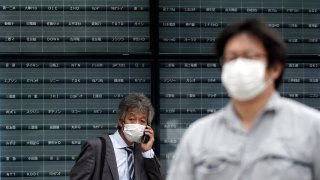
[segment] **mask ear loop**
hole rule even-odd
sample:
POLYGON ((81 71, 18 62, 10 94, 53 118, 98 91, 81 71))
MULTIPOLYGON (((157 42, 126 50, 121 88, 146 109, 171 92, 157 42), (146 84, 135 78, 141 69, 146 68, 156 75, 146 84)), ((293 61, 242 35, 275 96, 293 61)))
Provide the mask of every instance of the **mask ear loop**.
MULTIPOLYGON (((276 80, 271 77, 267 81, 265 81, 265 85, 267 87, 270 85, 276 80)), ((268 68, 266 69, 267 72, 268 68)), ((267 65, 268 66, 268 65, 267 65)), ((272 68, 272 67, 271 68, 272 68)), ((272 75, 271 75, 272 76, 272 75)))
POLYGON ((267 87, 273 83, 273 79, 271 78, 266 81, 265 82, 265 86, 267 87))

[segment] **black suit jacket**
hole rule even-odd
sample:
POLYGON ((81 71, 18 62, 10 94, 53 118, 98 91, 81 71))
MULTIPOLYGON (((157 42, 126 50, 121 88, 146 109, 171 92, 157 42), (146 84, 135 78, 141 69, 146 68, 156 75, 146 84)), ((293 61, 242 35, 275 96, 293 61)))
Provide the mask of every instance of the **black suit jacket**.
MULTIPOLYGON (((78 157, 70 173, 70 180, 99 180, 101 160, 101 144, 100 139, 97 138, 86 141, 82 146, 81 152, 78 157)), ((136 144, 134 150, 135 180, 163 180, 165 179, 159 162, 156 156, 153 158, 143 158, 141 148, 139 144, 136 144)), ((102 180, 119 180, 119 176, 116 161, 114 149, 109 135, 105 135, 103 136, 106 141, 106 150, 104 166, 102 180)))

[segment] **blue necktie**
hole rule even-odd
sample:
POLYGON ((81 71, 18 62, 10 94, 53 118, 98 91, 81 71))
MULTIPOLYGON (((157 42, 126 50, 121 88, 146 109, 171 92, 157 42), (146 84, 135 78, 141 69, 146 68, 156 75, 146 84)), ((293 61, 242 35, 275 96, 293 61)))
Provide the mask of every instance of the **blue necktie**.
POLYGON ((126 147, 125 150, 127 151, 128 165, 129 174, 130 180, 134 180, 135 179, 134 174, 134 165, 133 152, 133 148, 131 145, 130 147, 126 147))

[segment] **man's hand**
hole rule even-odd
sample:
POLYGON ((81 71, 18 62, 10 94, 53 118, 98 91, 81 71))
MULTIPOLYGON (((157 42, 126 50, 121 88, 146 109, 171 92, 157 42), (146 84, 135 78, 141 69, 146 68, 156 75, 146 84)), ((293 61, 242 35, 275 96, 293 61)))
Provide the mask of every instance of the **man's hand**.
POLYGON ((145 135, 149 136, 149 138, 150 138, 148 142, 146 143, 141 142, 141 147, 143 152, 145 152, 151 150, 153 146, 154 141, 155 141, 154 137, 154 133, 153 129, 149 126, 147 126, 145 130, 145 135))

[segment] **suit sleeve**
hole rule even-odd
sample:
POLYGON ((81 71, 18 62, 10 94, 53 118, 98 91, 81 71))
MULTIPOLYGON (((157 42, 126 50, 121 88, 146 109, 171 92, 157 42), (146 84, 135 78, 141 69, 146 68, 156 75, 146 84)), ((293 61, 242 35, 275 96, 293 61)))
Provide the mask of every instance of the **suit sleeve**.
POLYGON ((74 165, 71 170, 70 175, 70 180, 90 180, 92 177, 94 172, 95 162, 95 151, 93 145, 88 142, 87 142, 82 146, 81 151, 74 165))
POLYGON ((163 170, 161 167, 160 163, 156 156, 153 157, 155 158, 144 158, 144 162, 145 170, 149 180, 165 180, 165 178, 163 170))

